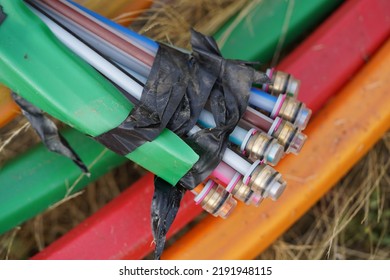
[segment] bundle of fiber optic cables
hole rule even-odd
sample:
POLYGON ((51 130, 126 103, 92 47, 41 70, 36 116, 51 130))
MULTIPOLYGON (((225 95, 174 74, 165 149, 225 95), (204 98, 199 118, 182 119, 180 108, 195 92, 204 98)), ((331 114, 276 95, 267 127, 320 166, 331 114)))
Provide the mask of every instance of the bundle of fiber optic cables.
MULTIPOLYGON (((165 235, 177 214, 184 191, 192 191, 195 195, 194 201, 212 215, 227 218, 237 204, 237 200, 248 205, 258 206, 264 198, 276 200, 287 186, 281 174, 273 168, 288 153, 298 154, 307 137, 301 132, 307 125, 311 112, 303 103, 298 101, 299 81, 287 73, 270 69, 263 72, 255 70, 256 62, 223 59, 216 43, 212 38, 191 30, 192 52, 156 42, 119 25, 71 1, 27 0, 22 3, 44 23, 41 28, 49 28, 54 35, 72 54, 71 60, 81 60, 80 69, 93 68, 101 78, 94 79, 96 91, 88 90, 89 82, 80 76, 57 85, 58 92, 50 92, 49 87, 37 86, 39 90, 31 91, 20 89, 4 77, 2 81, 11 87, 15 100, 49 149, 69 157, 87 174, 88 170, 74 151, 58 133, 53 123, 43 115, 43 110, 95 139, 110 149, 132 160, 156 174, 155 189, 152 205, 152 228, 156 243, 156 255, 158 259, 164 247, 165 235), (61 86, 68 88, 75 82, 83 85, 83 90, 62 90, 61 86)), ((58 60, 56 72, 63 70, 62 61, 58 60)), ((92 76, 87 70, 84 74, 92 76)))

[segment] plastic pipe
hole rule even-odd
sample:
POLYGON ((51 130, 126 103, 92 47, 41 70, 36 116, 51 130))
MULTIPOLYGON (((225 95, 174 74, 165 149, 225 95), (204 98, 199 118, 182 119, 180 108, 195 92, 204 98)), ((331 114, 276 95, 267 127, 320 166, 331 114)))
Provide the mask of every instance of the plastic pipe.
MULTIPOLYGON (((135 47, 139 49, 145 54, 150 55, 154 53, 154 51, 143 47, 143 44, 140 44, 140 36, 141 35, 137 36, 133 33, 134 40, 129 40, 128 36, 124 35, 123 32, 122 32, 117 29, 105 24, 104 27, 105 29, 131 44, 135 47)), ((62 3, 66 5, 66 6, 76 10, 80 15, 89 19, 95 23, 96 23, 101 26, 101 21, 95 17, 84 11, 84 9, 80 9, 80 5, 76 5, 66 0, 65 1, 61 0, 58 0, 62 3)), ((125 29, 127 28, 122 28, 125 29)))
POLYGON ((124 34, 135 41, 140 45, 141 45, 150 51, 155 54, 157 52, 159 45, 154 41, 145 36, 143 36, 136 32, 132 31, 132 30, 121 25, 89 9, 84 6, 77 3, 73 1, 68 0, 68 2, 72 4, 78 8, 106 25, 110 26, 111 27, 115 30, 117 30, 124 34))
POLYGON ((244 114, 243 119, 244 119, 259 128, 266 132, 268 132, 272 130, 271 128, 276 125, 278 120, 276 119, 274 120, 267 116, 259 112, 252 108, 247 108, 246 112, 244 114))
POLYGON ((225 186, 229 185, 232 181, 233 180, 237 180, 241 178, 243 176, 238 176, 237 171, 222 161, 217 167, 211 174, 211 177, 214 177, 220 180, 225 186))
POLYGON ((260 90, 255 88, 252 88, 249 100, 249 103, 255 106, 268 112, 272 112, 276 104, 278 98, 260 90))

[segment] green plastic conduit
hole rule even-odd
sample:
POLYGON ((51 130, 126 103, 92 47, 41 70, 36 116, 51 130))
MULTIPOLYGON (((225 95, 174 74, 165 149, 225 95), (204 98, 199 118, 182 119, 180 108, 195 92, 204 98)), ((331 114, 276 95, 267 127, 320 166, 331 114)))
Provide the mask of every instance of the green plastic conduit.
POLYGON ((50 152, 41 144, 33 148, 26 153, 16 158, 0 169, 0 234, 8 230, 48 208, 48 207, 80 190, 85 186, 118 165, 125 162, 126 158, 117 155, 104 147, 92 139, 87 137, 73 129, 62 130, 62 134, 81 157, 90 169, 91 175, 92 176, 88 177, 81 173, 78 167, 72 162, 66 158, 50 152))
MULTIPOLYGON (((0 171, 0 234, 33 217, 69 194, 67 191, 82 174, 72 162, 60 156, 50 153, 40 144, 27 153, 7 163, 0 171), (24 177, 20 174, 29 174, 24 177)), ((252 22, 249 32, 247 23, 250 18, 245 16, 245 20, 236 25, 234 19, 230 20, 216 35, 217 40, 221 40, 223 33, 228 29, 232 32, 228 41, 222 46, 222 53, 227 57, 266 61, 270 60, 281 35, 284 22, 284 17, 286 13, 287 1, 281 0, 265 0, 253 8, 257 11, 256 18, 265 20, 252 22), (254 43, 254 30, 260 41, 258 45, 254 43), (240 47, 232 47, 235 40, 240 42, 240 47), (236 36, 244 34, 247 36, 241 36, 239 41, 236 36), (268 28, 263 28, 266 22, 268 28), (273 25, 279 28, 272 29, 273 25)), ((93 163, 91 170, 92 176, 88 178, 84 176, 73 188, 73 192, 79 190, 98 177, 124 162, 125 158, 118 156, 107 150, 101 145, 73 130, 70 129, 64 132, 66 138, 74 146, 88 167, 93 163)), ((329 1, 325 0, 308 1, 296 0, 292 13, 285 45, 295 40, 305 32, 322 21, 326 14, 330 13, 342 1, 338 0, 329 1), (292 25, 291 22, 294 17, 299 24, 292 25), (300 2, 305 2, 307 6, 300 4, 300 2)), ((8 3, 13 1, 0 0, 0 4, 8 3)), ((52 72, 61 73, 63 72, 59 69, 52 72)))
POLYGON ((303 0, 254 0, 249 2, 245 8, 237 15, 233 17, 221 28, 216 32, 215 36, 223 54, 226 58, 266 62, 271 60, 280 42, 285 46, 290 46, 297 41, 319 23, 323 20, 336 8, 344 1, 340 0, 313 0, 309 1, 303 0))

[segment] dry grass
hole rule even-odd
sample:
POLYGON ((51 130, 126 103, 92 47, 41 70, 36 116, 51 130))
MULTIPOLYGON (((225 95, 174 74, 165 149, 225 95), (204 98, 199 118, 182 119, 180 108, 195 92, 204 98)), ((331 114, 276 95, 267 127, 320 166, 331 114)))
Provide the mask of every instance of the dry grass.
MULTIPOLYGON (((390 216, 390 133, 387 133, 377 145, 309 212, 265 252, 258 259, 390 259, 390 238, 388 227, 390 216)), ((68 231, 107 203, 145 171, 130 162, 101 178, 67 201, 27 222, 5 234, 0 235, 0 259, 24 259, 30 257, 68 231)), ((229 17, 250 1, 238 0, 198 1, 182 0, 168 2, 169 4, 159 3, 153 7, 152 11, 140 18, 136 24, 142 32, 158 40, 188 48, 188 29, 192 26, 203 33, 212 34, 229 17)), ((38 139, 23 119, 19 117, 0 131, 0 164, 23 152, 36 143, 38 139)), ((245 13, 249 10, 248 5, 241 11, 241 17, 245 17, 245 13)), ((275 60, 279 58, 277 52, 275 60)))

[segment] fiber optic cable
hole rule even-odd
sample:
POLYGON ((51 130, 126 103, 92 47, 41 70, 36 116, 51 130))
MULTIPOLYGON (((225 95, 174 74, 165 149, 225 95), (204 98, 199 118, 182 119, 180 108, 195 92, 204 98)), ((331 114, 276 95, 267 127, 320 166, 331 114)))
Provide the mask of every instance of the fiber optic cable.
POLYGON ((40 1, 32 0, 26 0, 26 2, 31 4, 38 8, 43 12, 49 16, 55 21, 82 39, 86 43, 90 46, 94 48, 108 58, 110 58, 115 61, 126 67, 126 69, 131 69, 130 73, 135 76, 134 73, 138 73, 138 79, 143 76, 148 77, 150 69, 146 64, 138 60, 133 56, 114 45, 110 42, 104 40, 96 34, 87 30, 82 26, 79 25, 65 16, 61 14, 44 3, 40 1))
POLYGON ((132 38, 130 41, 129 36, 127 36, 117 29, 112 27, 111 26, 106 24, 97 18, 87 13, 82 9, 80 9, 77 5, 73 5, 67 1, 57 0, 73 10, 75 10, 80 17, 82 17, 86 18, 90 20, 96 24, 102 27, 108 31, 116 36, 117 36, 124 40, 133 45, 141 51, 149 55, 153 55, 155 52, 146 47, 143 46, 143 44, 140 44, 139 37, 140 35, 136 36, 133 34, 132 38))
POLYGON ((242 182, 243 176, 238 172, 228 165, 225 162, 221 161, 215 170, 212 172, 210 176, 215 178, 219 181, 224 185, 226 190, 230 193, 237 199, 247 204, 247 205, 251 205, 258 206, 264 198, 261 193, 253 191, 250 187, 242 182))
POLYGON ((103 26, 96 23, 87 17, 82 15, 76 8, 72 8, 67 5, 66 6, 66 2, 58 1, 40 0, 44 3, 61 14, 67 17, 76 23, 84 27, 91 32, 98 35, 103 39, 109 42, 120 49, 144 63, 150 68, 153 63, 153 58, 150 54, 146 53, 135 46, 131 43, 125 40, 119 36, 111 32, 103 27, 103 26))
MULTIPOLYGON (((138 100, 142 99, 141 98, 143 87, 137 83, 120 70, 80 41, 41 13, 34 9, 37 14, 66 46, 76 53, 82 58, 106 76, 113 82, 125 90, 132 96, 138 100)), ((266 157, 266 161, 274 165, 280 160, 283 154, 283 151, 281 147, 276 145, 276 141, 273 143, 267 144, 268 149, 264 151, 266 157)), ((245 150, 246 145, 251 135, 251 131, 246 131, 238 127, 234 131, 236 132, 231 136, 240 146, 244 146, 242 150, 245 150)), ((207 115, 207 112, 203 113, 207 115)))
MULTIPOLYGON (((68 46, 70 49, 83 58, 94 67, 99 70, 110 79, 117 82, 121 86, 131 95, 138 100, 141 98, 143 87, 127 76, 113 65, 109 66, 110 63, 106 60, 66 31, 35 9, 32 9, 48 26, 64 44, 68 46), (129 81, 133 81, 130 87, 125 85, 130 82, 129 81), (126 79, 123 81, 120 79, 126 79)), ((247 161, 229 149, 226 150, 223 156, 223 161, 224 161, 243 175, 244 175, 244 183, 250 181, 252 173, 261 163, 259 160, 252 164, 247 161)), ((284 188, 286 182, 280 183, 280 180, 275 180, 271 182, 267 182, 267 186, 269 183, 271 189, 277 189, 284 188)), ((200 128, 196 126, 189 132, 190 135, 200 130, 200 128)))
MULTIPOLYGON (((272 165, 276 165, 284 155, 283 147, 279 144, 277 140, 266 134, 253 128, 249 130, 244 129, 238 126, 236 126, 232 133, 228 136, 230 141, 235 144, 239 147, 241 152, 249 156, 249 158, 253 160, 262 159, 267 163, 272 165)), ((216 126, 213 114, 206 110, 202 110, 198 122, 202 126, 208 128, 212 128, 216 126)))
MULTIPOLYGON (((249 186, 254 192, 258 192, 261 196, 266 197, 270 196, 275 200, 279 197, 284 190, 286 186, 286 182, 281 178, 281 174, 277 172, 271 167, 262 161, 258 160, 252 164, 228 148, 227 148, 223 155, 222 160, 229 165, 235 170, 244 176, 242 180, 241 179, 242 184, 249 186)), ((189 131, 188 135, 190 136, 196 133, 202 129, 196 125, 189 131)))
MULTIPOLYGON (((141 98, 142 90, 142 86, 137 84, 135 89, 133 86, 134 81, 129 77, 128 77, 121 71, 99 55, 94 52, 89 50, 88 46, 82 43, 70 34, 59 27, 52 21, 42 15, 45 22, 52 30, 64 43, 66 45, 90 64, 94 66, 98 70, 103 73, 112 81, 125 90, 131 95, 138 100, 141 98), (72 41, 79 43, 73 45, 72 41)), ((258 156, 262 157, 265 155, 265 160, 271 164, 276 165, 283 155, 283 151, 281 147, 277 145, 276 141, 270 139, 266 139, 268 143, 262 142, 266 144, 268 148, 263 150, 265 151, 258 156)), ((252 132, 237 127, 230 138, 238 145, 240 146, 244 152, 249 139, 252 136, 252 132)), ((255 145, 251 147, 257 148, 255 145)), ((259 154, 255 152, 254 155, 259 154)), ((207 112, 203 113, 207 115, 207 112)))

